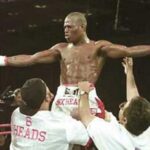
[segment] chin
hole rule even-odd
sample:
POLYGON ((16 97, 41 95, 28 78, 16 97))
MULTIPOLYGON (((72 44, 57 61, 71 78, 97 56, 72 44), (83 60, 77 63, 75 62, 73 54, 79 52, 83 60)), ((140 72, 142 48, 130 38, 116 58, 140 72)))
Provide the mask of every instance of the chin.
POLYGON ((66 40, 68 43, 72 43, 72 41, 68 38, 66 38, 66 40))

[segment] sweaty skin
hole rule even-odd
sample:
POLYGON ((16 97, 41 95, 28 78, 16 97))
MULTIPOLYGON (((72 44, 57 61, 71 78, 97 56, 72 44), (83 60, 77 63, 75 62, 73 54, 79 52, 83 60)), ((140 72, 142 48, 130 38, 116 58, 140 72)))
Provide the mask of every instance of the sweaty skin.
POLYGON ((90 43, 86 43, 81 45, 82 46, 74 46, 71 44, 67 44, 65 48, 64 48, 60 51, 61 55, 61 82, 64 83, 77 83, 80 81, 87 81, 87 80, 93 83, 95 83, 100 73, 104 63, 104 58, 97 55, 98 51, 96 48, 95 43, 96 42, 90 41, 90 43))
POLYGON ((104 64, 107 57, 114 58, 119 58, 127 56, 136 57, 145 56, 150 54, 150 45, 144 45, 128 47, 122 45, 114 44, 108 41, 103 40, 95 41, 90 40, 87 36, 86 31, 86 22, 80 13, 73 13, 73 15, 69 15, 65 18, 64 25, 64 33, 67 43, 59 43, 55 45, 49 49, 38 52, 32 55, 20 55, 9 57, 7 57, 7 65, 12 66, 26 66, 41 63, 51 63, 56 61, 60 62, 61 71, 60 76, 60 84, 75 84, 81 81, 88 81, 94 83, 96 82, 100 74, 104 64))

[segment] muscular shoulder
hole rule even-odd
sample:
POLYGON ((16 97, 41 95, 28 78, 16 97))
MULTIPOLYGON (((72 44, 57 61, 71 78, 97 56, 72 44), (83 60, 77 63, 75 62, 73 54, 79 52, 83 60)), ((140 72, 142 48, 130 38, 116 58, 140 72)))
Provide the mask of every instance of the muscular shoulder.
POLYGON ((60 43, 56 44, 49 49, 53 49, 54 50, 55 49, 60 51, 61 50, 67 47, 68 45, 68 43, 60 43))
POLYGON ((108 46, 111 45, 112 45, 112 43, 108 41, 104 40, 98 40, 100 41, 95 41, 95 46, 97 50, 98 54, 102 56, 104 54, 103 49, 103 48, 108 46))
POLYGON ((113 44, 109 41, 105 40, 99 40, 95 42, 96 45, 100 47, 102 47, 107 46, 113 44))

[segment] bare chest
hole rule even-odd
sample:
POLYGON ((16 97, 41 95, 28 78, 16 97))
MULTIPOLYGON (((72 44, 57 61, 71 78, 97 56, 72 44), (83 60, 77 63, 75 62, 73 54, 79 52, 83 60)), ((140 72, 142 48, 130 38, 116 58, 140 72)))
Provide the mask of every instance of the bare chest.
POLYGON ((85 46, 81 46, 81 47, 68 48, 64 49, 64 51, 62 53, 62 61, 66 64, 75 63, 79 64, 77 63, 91 63, 89 62, 94 61, 97 55, 97 51, 94 47, 90 46, 90 47, 85 46))

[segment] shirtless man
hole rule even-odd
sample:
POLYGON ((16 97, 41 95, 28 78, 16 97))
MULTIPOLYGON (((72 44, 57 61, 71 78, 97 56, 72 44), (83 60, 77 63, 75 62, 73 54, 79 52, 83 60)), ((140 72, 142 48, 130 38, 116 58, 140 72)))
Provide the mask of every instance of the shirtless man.
MULTIPOLYGON (((130 47, 129 48, 121 45, 114 44, 108 41, 103 40, 95 41, 89 39, 86 32, 87 22, 85 17, 82 13, 76 12, 68 14, 64 21, 64 33, 67 43, 59 43, 46 50, 41 51, 36 53, 32 55, 20 55, 9 57, 4 56, 0 56, 0 66, 27 66, 36 64, 41 63, 52 63, 56 61, 60 62, 61 71, 60 76, 60 84, 61 84, 58 88, 57 94, 53 103, 52 110, 59 110, 63 109, 64 112, 69 114, 71 110, 77 107, 78 101, 78 88, 76 84, 81 81, 88 81, 93 84, 95 84, 100 74, 104 64, 107 57, 114 58, 119 58, 127 56, 136 57, 144 56, 150 54, 150 45, 142 45, 130 47)), ((97 100, 102 105, 96 94, 95 88, 89 93, 90 105, 91 109, 93 113, 101 113, 103 110, 103 105, 101 110, 97 109, 97 100)))

